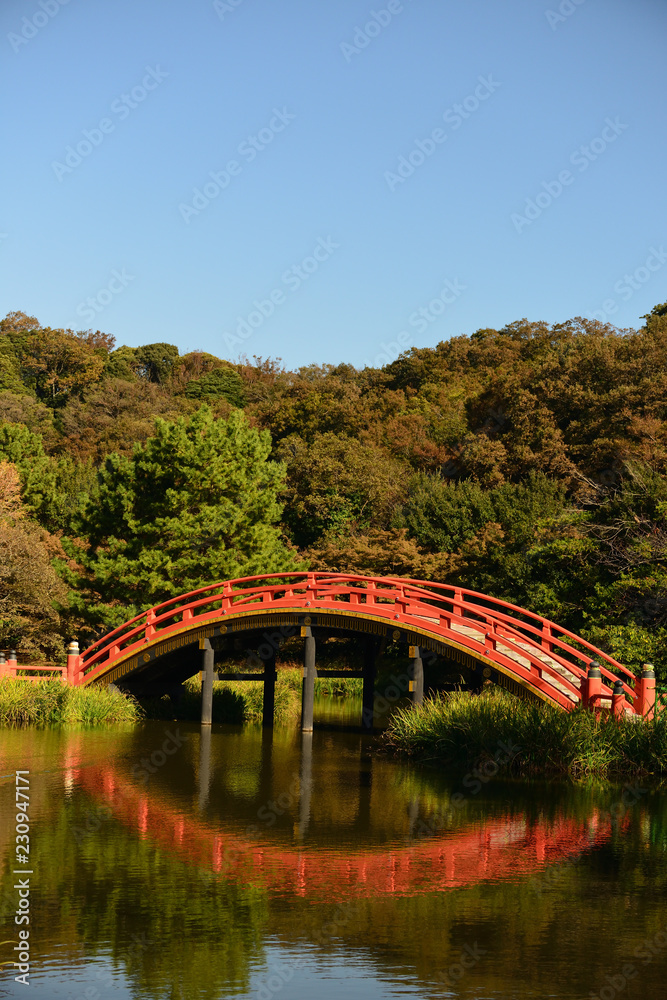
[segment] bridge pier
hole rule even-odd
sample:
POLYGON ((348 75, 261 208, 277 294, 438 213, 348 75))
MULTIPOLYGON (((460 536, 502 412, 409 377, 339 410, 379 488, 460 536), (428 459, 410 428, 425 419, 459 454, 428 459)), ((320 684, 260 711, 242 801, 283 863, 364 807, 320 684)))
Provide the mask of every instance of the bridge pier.
POLYGON ((263 706, 262 721, 263 727, 269 728, 274 726, 275 687, 276 677, 276 662, 275 651, 265 662, 264 669, 263 692, 263 706))
POLYGON ((374 715, 374 706, 376 671, 376 641, 370 638, 366 643, 364 654, 363 673, 362 716, 362 730, 369 732, 373 731, 374 715))
POLYGON ((419 646, 409 646, 411 664, 410 665, 409 676, 410 678, 409 689, 411 693, 413 706, 419 706, 423 704, 424 685, 423 662, 421 656, 421 651, 419 646))
POLYGON ((202 652, 202 693, 201 726, 209 726, 212 724, 212 703, 214 671, 214 651, 209 638, 200 639, 199 645, 202 652))
POLYGON ((302 732, 312 732, 313 728, 314 702, 314 690, 316 674, 316 654, 315 639, 309 626, 302 626, 301 633, 305 639, 304 650, 304 661, 302 691, 302 705, 301 728, 302 732))

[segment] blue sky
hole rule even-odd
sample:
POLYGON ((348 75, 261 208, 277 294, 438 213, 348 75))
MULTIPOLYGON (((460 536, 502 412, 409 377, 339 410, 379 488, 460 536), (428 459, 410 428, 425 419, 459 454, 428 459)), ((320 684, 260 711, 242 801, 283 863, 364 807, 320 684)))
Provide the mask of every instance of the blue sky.
POLYGON ((283 0, 40 0, 4 0, 0 12, 4 106, 3 209, 0 219, 3 312, 21 308, 49 326, 102 329, 128 345, 165 341, 235 360, 240 354, 280 357, 288 367, 317 363, 381 364, 400 351, 523 318, 553 322, 595 314, 621 327, 641 325, 639 317, 667 297, 664 46, 667 38, 667 4, 662 0, 377 0, 283 0))

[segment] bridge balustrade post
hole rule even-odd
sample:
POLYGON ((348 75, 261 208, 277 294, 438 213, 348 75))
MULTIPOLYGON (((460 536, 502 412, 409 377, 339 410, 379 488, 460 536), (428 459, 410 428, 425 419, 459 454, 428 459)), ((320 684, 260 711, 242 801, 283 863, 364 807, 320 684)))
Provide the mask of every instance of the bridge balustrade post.
POLYGON ((7 676, 9 672, 8 667, 6 661, 5 653, 0 651, 0 678, 7 676))
POLYGON ((655 672, 652 664, 646 663, 642 665, 642 672, 641 677, 637 679, 635 687, 635 695, 634 709, 636 713, 648 719, 653 719, 655 714, 656 693, 655 688, 655 672))
POLYGON ((276 676, 276 659, 274 651, 264 665, 263 694, 263 706, 262 721, 263 727, 273 727, 274 722, 275 688, 276 676))
POLYGON ((313 728, 314 704, 314 690, 316 674, 316 645, 310 626, 302 626, 301 633, 305 640, 304 649, 304 661, 302 691, 302 707, 301 728, 302 732, 312 732, 313 728))
POLYGON ((591 661, 589 665, 587 676, 582 682, 581 691, 582 705, 587 708, 594 710, 600 706, 600 701, 602 685, 601 673, 599 664, 595 661, 591 661))
POLYGON ((409 653, 411 661, 409 675, 410 676, 409 689, 411 693, 413 706, 420 706, 423 702, 424 685, 423 664, 421 656, 421 651, 419 646, 409 646, 409 653))
POLYGON ((622 680, 616 680, 613 690, 612 699, 612 713, 615 718, 623 718, 625 715, 625 695, 622 680))
POLYGON ((202 649, 202 671, 203 675, 202 684, 201 726, 210 726, 212 723, 212 703, 214 671, 214 651, 209 638, 200 639, 200 649, 202 649))
POLYGON ((71 686, 77 684, 78 679, 80 658, 78 642, 74 640, 69 643, 67 654, 67 684, 71 686))
POLYGON ((376 674, 376 650, 375 641, 371 639, 366 642, 364 654, 363 675, 362 710, 362 730, 369 732, 373 731, 375 686, 376 674))
POLYGON ((7 671, 8 675, 16 677, 18 667, 17 658, 17 654, 15 650, 10 650, 8 655, 7 666, 7 671))

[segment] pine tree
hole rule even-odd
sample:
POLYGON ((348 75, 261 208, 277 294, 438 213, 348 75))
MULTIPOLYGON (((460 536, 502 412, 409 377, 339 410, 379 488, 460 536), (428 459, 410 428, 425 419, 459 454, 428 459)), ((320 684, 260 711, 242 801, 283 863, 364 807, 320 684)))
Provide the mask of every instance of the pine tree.
POLYGON ((150 606, 207 584, 239 576, 290 571, 299 567, 276 526, 283 510, 278 498, 286 476, 283 466, 270 460, 271 442, 269 433, 252 430, 242 412, 234 411, 228 419, 215 419, 205 404, 188 420, 181 418, 174 422, 157 419, 154 436, 135 448, 132 458, 111 454, 99 474, 99 493, 87 508, 76 533, 88 543, 77 555, 84 572, 69 575, 75 589, 70 602, 93 626, 118 624, 150 606))

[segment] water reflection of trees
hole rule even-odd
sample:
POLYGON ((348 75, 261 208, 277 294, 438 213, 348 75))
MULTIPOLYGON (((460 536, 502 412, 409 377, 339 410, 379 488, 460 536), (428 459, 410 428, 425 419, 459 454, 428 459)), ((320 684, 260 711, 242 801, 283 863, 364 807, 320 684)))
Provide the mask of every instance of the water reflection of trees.
MULTIPOLYGON (((257 886, 198 865, 185 847, 171 848, 148 828, 142 835, 114 812, 77 843, 72 833, 104 799, 83 792, 75 771, 88 763, 73 739, 64 744, 47 735, 40 755, 72 766, 34 783, 33 856, 36 879, 33 899, 34 933, 42 958, 69 963, 108 954, 124 969, 137 996, 186 998, 248 993, 252 971, 266 961, 265 943, 269 938, 293 951, 301 945, 324 957, 359 955, 384 977, 417 976, 425 995, 437 995, 437 976, 455 962, 464 946, 477 942, 487 954, 466 976, 465 988, 474 994, 518 995, 517 984, 524 981, 537 996, 549 995, 555 982, 578 982, 582 996, 599 989, 611 967, 664 927, 661 904, 666 890, 667 802, 663 793, 647 791, 596 839, 561 858, 550 856, 527 872, 505 870, 494 878, 454 889, 393 896, 371 892, 342 901, 313 893, 257 886), (70 796, 62 799, 63 778, 73 781, 70 796)), ((356 843, 409 852, 421 843, 442 841, 468 828, 503 820, 533 828, 566 821, 583 825, 594 815, 612 815, 623 791, 622 786, 526 783, 499 776, 455 810, 450 797, 461 789, 462 777, 363 758, 352 739, 332 740, 313 761, 310 809, 316 825, 299 849, 332 851, 331 835, 319 838, 318 817, 341 835, 340 854, 356 843), (448 825, 430 835, 416 832, 414 823, 441 817, 448 825), (358 818, 366 796, 367 815, 358 818), (349 789, 348 803, 337 804, 349 789)), ((159 771, 140 790, 171 813, 219 832, 224 824, 237 834, 267 794, 277 795, 300 772, 300 742, 279 736, 269 752, 260 732, 247 742, 229 740, 224 755, 212 746, 207 806, 202 813, 195 790, 202 771, 199 742, 193 738, 172 768, 159 771), (257 768, 260 777, 250 784, 242 766, 257 768)), ((136 760, 151 747, 146 735, 129 734, 117 740, 92 739, 100 758, 89 773, 101 775, 105 766, 130 785, 136 760)), ((274 827, 263 831, 262 841, 283 851, 294 839, 300 804, 296 801, 274 827)), ((5 849, 4 898, 12 898, 8 864, 13 816, 3 807, 0 833, 5 849)), ((645 995, 660 995, 659 962, 641 972, 645 995)))

